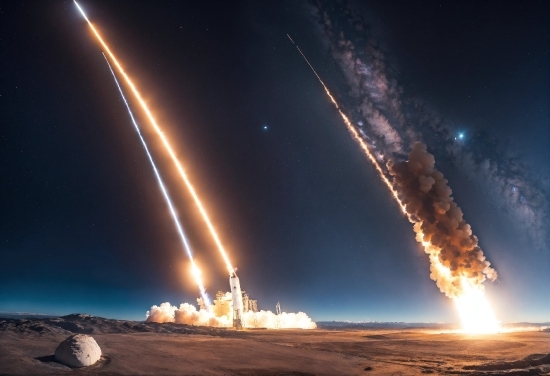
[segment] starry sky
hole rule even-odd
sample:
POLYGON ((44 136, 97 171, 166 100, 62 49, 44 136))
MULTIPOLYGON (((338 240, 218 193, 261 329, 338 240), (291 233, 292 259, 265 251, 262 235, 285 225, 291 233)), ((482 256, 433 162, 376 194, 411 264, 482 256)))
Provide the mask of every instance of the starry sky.
MULTIPOLYGON (((242 288, 259 301, 259 308, 274 310, 278 300, 284 311, 304 311, 315 320, 458 322, 453 303, 430 280, 428 259, 414 239, 414 234, 373 169, 349 135, 314 75, 286 36, 290 34, 330 86, 345 103, 346 91, 342 72, 330 54, 314 2, 268 2, 82 1, 81 5, 107 41, 146 100, 182 162, 205 205, 239 274, 242 288)), ((82 312, 106 317, 142 320, 152 304, 194 302, 198 294, 189 272, 189 264, 146 156, 97 43, 72 1, 24 1, 0 5, 0 175, 0 311, 63 314, 82 312)), ((379 50, 384 51, 390 76, 402 89, 402 99, 414 98, 446 121, 453 133, 444 139, 417 123, 411 125, 424 136, 488 259, 500 274, 497 282, 485 282, 488 297, 499 320, 541 322, 550 320, 550 249, 547 236, 550 163, 549 77, 550 57, 549 2, 359 1, 333 7, 350 8, 362 15, 379 50), (518 205, 529 206, 539 219, 537 227, 506 205, 506 194, 475 180, 482 172, 461 165, 463 159, 445 153, 445 146, 461 133, 460 153, 470 153, 476 163, 488 159, 521 171, 518 205), (537 189, 539 201, 531 203, 530 186, 537 189)), ((210 295, 228 288, 227 271, 193 203, 146 118, 131 99, 134 110, 176 206, 210 295)), ((508 169, 497 172, 507 179, 508 169)))

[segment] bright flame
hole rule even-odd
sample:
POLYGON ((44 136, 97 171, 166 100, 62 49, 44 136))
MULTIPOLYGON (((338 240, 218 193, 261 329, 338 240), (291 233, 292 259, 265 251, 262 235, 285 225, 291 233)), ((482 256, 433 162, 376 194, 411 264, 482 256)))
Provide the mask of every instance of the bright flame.
POLYGON ((193 275, 197 278, 200 278, 202 274, 201 270, 199 269, 195 263, 193 263, 192 266, 191 271, 193 275))
POLYGON ((149 151, 147 144, 141 133, 140 129, 135 119, 118 81, 114 72, 106 57, 105 58, 113 77, 128 111, 132 122, 137 132, 151 164, 162 192, 171 214, 187 254, 191 262, 194 271, 195 281, 200 291, 200 293, 206 305, 209 306, 210 304, 208 297, 201 278, 201 274, 199 269, 196 265, 192 253, 191 248, 185 235, 174 208, 167 190, 166 189, 152 156, 149 151))
POLYGON ((479 285, 472 285, 466 278, 462 278, 462 283, 463 293, 454 299, 461 318, 463 331, 470 334, 483 334, 496 333, 500 331, 500 324, 496 319, 489 303, 484 294, 483 286, 479 285))
POLYGON ((479 285, 473 285, 464 277, 459 277, 453 276, 450 270, 440 262, 438 255, 441 250, 423 239, 424 235, 416 222, 411 218, 393 185, 387 177, 376 158, 363 139, 356 130, 349 119, 344 113, 329 90, 299 47, 294 42, 287 33, 288 37, 295 46, 315 75, 323 87, 328 97, 338 111, 352 137, 356 140, 367 157, 373 164, 382 180, 390 191, 401 210, 407 217, 411 223, 415 223, 416 240, 424 246, 425 252, 430 256, 431 266, 440 276, 444 276, 450 283, 457 282, 461 282, 462 288, 456 292, 457 296, 453 298, 458 308, 462 323, 463 331, 467 333, 495 333, 499 331, 500 327, 484 294, 483 286, 479 285))
POLYGON ((211 233, 218 248, 226 264, 228 270, 231 275, 235 271, 231 264, 223 246, 200 200, 186 174, 175 154, 164 134, 160 129, 145 102, 137 90, 135 86, 119 63, 115 56, 103 40, 98 32, 89 20, 82 9, 75 0, 74 0, 75 4, 86 20, 96 37, 116 66, 128 85, 131 89, 154 128, 157 134, 161 139, 165 147, 173 161, 179 173, 186 185, 211 233))
MULTIPOLYGON (((422 240, 420 241, 429 255, 431 268, 438 274, 437 284, 444 280, 447 286, 458 286, 454 291, 455 295, 452 298, 458 310, 462 325, 462 332, 472 334, 483 334, 496 333, 500 331, 500 326, 499 322, 495 317, 491 307, 485 295, 483 286, 478 284, 473 284, 467 277, 453 276, 449 268, 442 264, 438 257, 440 250, 428 242, 422 240)), ((421 231, 417 231, 417 240, 421 239, 423 235, 421 231)))

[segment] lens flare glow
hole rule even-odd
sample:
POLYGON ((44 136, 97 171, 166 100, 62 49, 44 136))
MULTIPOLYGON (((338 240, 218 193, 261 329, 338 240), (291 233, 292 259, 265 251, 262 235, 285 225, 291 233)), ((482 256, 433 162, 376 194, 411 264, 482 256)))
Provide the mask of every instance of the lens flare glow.
POLYGON ((201 270, 199 269, 195 263, 192 263, 191 272, 196 278, 200 279, 202 274, 201 270))
POLYGON ((152 125, 157 134, 161 139, 164 146, 174 163, 178 171, 190 193, 202 216, 216 244, 230 274, 234 273, 234 269, 231 264, 224 248, 194 188, 166 137, 159 127, 148 107, 133 83, 109 48, 77 2, 74 0, 74 2, 100 43, 111 59, 121 75, 123 76, 125 81, 132 91, 152 125))
POLYGON ((492 309, 485 295, 482 285, 472 285, 466 278, 462 278, 462 285, 463 293, 454 299, 455 304, 459 312, 462 323, 463 332, 470 334, 483 334, 496 333, 500 331, 500 325, 495 317, 492 309))
POLYGON ((452 298, 458 311, 461 323, 463 333, 472 334, 484 334, 497 333, 501 331, 500 323, 496 318, 485 294, 483 285, 474 284, 465 277, 459 277, 453 276, 449 269, 441 263, 438 257, 439 250, 430 243, 423 241, 422 243, 427 253, 429 254, 431 267, 438 274, 438 284, 442 281, 449 285, 453 285, 457 286, 456 293, 452 298))
POLYGON ((415 223, 416 240, 423 245, 425 252, 429 255, 432 273, 437 273, 440 278, 431 277, 439 283, 442 277, 448 284, 459 285, 453 298, 461 319, 463 332, 470 333, 497 333, 500 327, 486 298, 482 285, 472 285, 467 278, 453 276, 451 272, 439 259, 439 254, 441 250, 424 240, 424 235, 420 229, 419 223, 415 222, 410 216, 396 190, 384 172, 378 161, 369 147, 357 131, 349 119, 344 113, 331 93, 304 54, 287 33, 288 37, 297 49, 324 88, 325 92, 338 111, 347 129, 367 157, 373 164, 380 177, 389 190, 401 210, 407 217, 411 223, 415 223))
POLYGON ((174 221, 174 223, 179 234, 185 250, 191 262, 196 284, 199 288, 201 296, 208 307, 210 303, 201 278, 201 273, 194 260, 191 248, 185 235, 172 203, 153 158, 149 151, 147 144, 141 133, 140 129, 135 119, 114 72, 105 55, 104 56, 120 93, 129 113, 132 122, 137 132, 148 157, 153 169, 159 185, 174 221))

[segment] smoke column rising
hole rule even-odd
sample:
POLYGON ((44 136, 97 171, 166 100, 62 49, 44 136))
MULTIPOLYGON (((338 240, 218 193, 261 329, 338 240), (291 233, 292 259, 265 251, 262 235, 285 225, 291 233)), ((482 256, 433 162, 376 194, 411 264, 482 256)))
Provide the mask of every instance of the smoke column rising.
POLYGON ((429 257, 431 266, 431 277, 443 293, 453 299, 458 308, 464 331, 479 333, 499 331, 499 325, 484 294, 483 282, 487 276, 493 280, 497 278, 497 272, 490 267, 478 245, 477 237, 473 236, 470 226, 464 221, 462 212, 454 202, 451 196, 452 192, 442 174, 435 169, 435 160, 424 144, 417 142, 413 144, 413 149, 409 155, 409 160, 395 164, 391 157, 380 156, 381 161, 386 161, 386 168, 392 180, 390 180, 371 150, 372 146, 366 142, 343 111, 307 58, 293 40, 288 36, 321 84, 330 100, 334 104, 352 137, 357 141, 364 153, 373 164, 377 172, 406 216, 413 225, 417 241, 422 244, 429 257))
POLYGON ((462 211, 454 201, 451 195, 452 191, 442 173, 435 168, 435 157, 427 151, 427 146, 417 141, 408 156, 408 160, 391 165, 390 170, 401 200, 406 208, 409 220, 413 223, 417 241, 425 246, 425 251, 429 254, 432 265, 431 270, 431 278, 435 280, 441 291, 451 298, 455 298, 461 295, 463 288, 462 283, 463 277, 474 285, 480 285, 487 277, 492 280, 497 279, 497 273, 490 266, 478 244, 478 239, 472 232, 470 225, 465 222, 462 211), (444 267, 445 273, 441 270, 440 265, 444 267))

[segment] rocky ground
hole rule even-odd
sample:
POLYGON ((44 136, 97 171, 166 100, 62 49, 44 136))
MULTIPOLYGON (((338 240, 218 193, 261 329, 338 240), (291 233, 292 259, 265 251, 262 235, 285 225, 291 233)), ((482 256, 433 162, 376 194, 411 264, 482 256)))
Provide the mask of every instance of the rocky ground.
POLYGON ((174 324, 159 324, 107 319, 85 315, 71 315, 57 318, 25 319, 0 319, 0 375, 90 374, 121 375, 323 375, 407 375, 431 374, 454 375, 550 375, 550 332, 528 331, 480 336, 443 333, 434 328, 390 329, 247 330, 239 331, 174 324), (53 354, 60 341, 75 333, 90 334, 102 348, 103 358, 93 366, 79 369, 67 367, 55 362, 53 354))
POLYGON ((6 319, 0 318, 0 334, 8 332, 12 333, 27 334, 35 333, 42 334, 59 334, 63 335, 80 334, 87 334, 92 335, 96 334, 121 333, 143 333, 147 332, 154 333, 200 334, 222 335, 227 333, 227 330, 207 327, 197 327, 186 325, 168 323, 160 324, 121 320, 107 319, 84 314, 74 314, 60 317, 35 319, 31 318, 27 319, 6 319))

